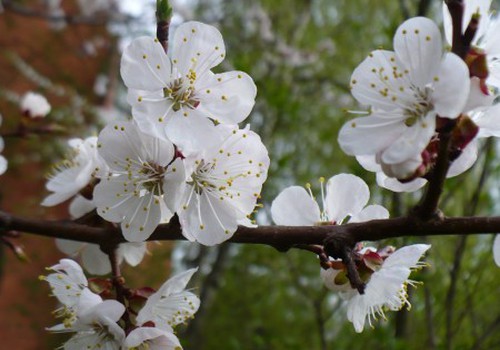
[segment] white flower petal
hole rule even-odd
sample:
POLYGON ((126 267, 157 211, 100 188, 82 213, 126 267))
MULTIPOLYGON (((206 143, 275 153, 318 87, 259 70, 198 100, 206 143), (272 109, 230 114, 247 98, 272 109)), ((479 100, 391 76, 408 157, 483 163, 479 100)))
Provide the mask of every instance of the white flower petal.
POLYGON ((291 186, 282 191, 274 200, 271 207, 271 214, 274 222, 278 225, 301 226, 310 226, 320 221, 320 210, 316 201, 309 195, 305 189, 299 186, 291 186))
POLYGON ((143 242, 150 236, 159 224, 161 219, 161 208, 159 202, 160 202, 153 193, 149 193, 137 199, 129 208, 121 224, 122 233, 125 239, 130 242, 143 242))
POLYGON ((370 116, 356 118, 344 124, 339 133, 338 141, 343 151, 350 155, 366 155, 375 154, 383 150, 389 146, 398 138, 403 134, 407 127, 401 122, 401 118, 387 118, 381 117, 378 113, 370 116))
POLYGON ((470 90, 468 99, 463 111, 464 112, 472 111, 474 109, 482 107, 488 107, 492 105, 495 98, 495 96, 491 94, 485 95, 481 88, 481 80, 476 77, 472 77, 470 84, 470 90))
POLYGON ((416 17, 408 20, 399 26, 394 38, 394 49, 399 62, 408 69, 411 82, 421 88, 425 87, 433 78, 437 73, 438 68, 437 64, 441 59, 443 52, 441 34, 438 27, 432 20, 422 17, 416 17))
POLYGON ((222 129, 217 128, 210 119, 209 119, 197 109, 191 110, 185 113, 188 113, 187 117, 180 113, 175 114, 170 120, 165 128, 165 135, 184 152, 182 153, 189 154, 193 152, 204 150, 207 145, 211 145, 219 143, 223 140, 224 135, 219 132, 222 129))
POLYGON ((148 350, 178 350, 182 348, 178 339, 173 333, 162 330, 158 328, 150 327, 141 327, 135 329, 131 331, 125 340, 124 344, 123 344, 126 349, 137 348, 141 348, 141 344, 146 344, 148 350))
POLYGON ((470 89, 469 69, 462 59, 453 53, 446 53, 440 66, 437 76, 437 81, 434 85, 434 91, 432 95, 434 109, 439 116, 453 119, 458 117, 463 110, 467 101, 470 89))
POLYGON ((181 24, 174 33, 172 52, 172 57, 173 67, 185 75, 190 69, 194 68, 198 76, 207 70, 218 65, 225 58, 225 48, 222 35, 215 27, 198 22, 192 21, 181 24))
POLYGON ((496 60, 487 62, 489 63, 488 69, 489 67, 489 75, 486 81, 489 84, 493 86, 498 89, 500 89, 500 59, 497 58, 496 60))
POLYGON ((320 276, 323 281, 324 285, 329 289, 338 292, 346 292, 352 290, 352 287, 351 287, 349 282, 340 285, 335 283, 335 279, 338 274, 343 271, 330 268, 328 269, 320 269, 320 276))
POLYGON ((348 223, 362 222, 379 219, 385 219, 389 218, 389 213, 387 209, 379 205, 369 205, 364 208, 357 214, 352 216, 348 223))
POLYGON ((139 265, 147 251, 147 243, 122 243, 119 247, 119 253, 130 266, 135 266, 139 265))
POLYGON ((474 140, 468 144, 462 151, 461 155, 452 163, 448 171, 447 176, 448 178, 456 176, 466 171, 473 166, 478 157, 478 147, 477 140, 474 140))
MULTIPOLYGON (((186 175, 184 163, 181 158, 177 158, 172 164, 168 166, 167 170, 164 176, 163 186, 163 190, 164 194, 163 199, 168 209, 171 213, 171 216, 180 208, 182 199, 182 194, 184 193, 186 185, 186 175)), ((165 215, 161 218, 165 219, 165 215)))
POLYGON ((387 258, 384 262, 383 266, 386 268, 402 266, 409 268, 416 268, 418 262, 422 256, 431 246, 426 244, 413 244, 415 245, 406 246, 398 249, 387 258))
POLYGON ((204 245, 211 246, 222 243, 231 237, 236 230, 238 225, 237 221, 238 217, 235 212, 235 208, 226 200, 220 200, 220 198, 211 196, 204 193, 201 195, 193 194, 190 205, 185 209, 183 209, 178 213, 183 235, 190 241, 196 241, 204 245))
POLYGON ((171 64, 164 50, 158 40, 148 37, 141 37, 133 40, 131 44, 124 50, 121 60, 120 71, 122 78, 126 86, 130 88, 146 90, 151 91, 160 90, 167 86, 168 81, 169 82, 172 69, 171 64))
POLYGON ((478 137, 489 137, 491 136, 500 137, 500 104, 497 104, 485 110, 472 113, 471 116, 472 119, 480 129, 479 130, 478 137))
POLYGON ((382 153, 381 159, 383 163, 392 164, 402 163, 418 155, 425 149, 434 133, 436 120, 434 113, 430 112, 423 120, 419 118, 413 126, 406 128, 405 132, 382 153))
POLYGON ((131 206, 135 205, 139 199, 134 196, 134 188, 126 175, 121 175, 102 179, 98 185, 94 188, 93 196, 95 205, 97 206, 97 213, 103 218, 108 221, 115 222, 121 222, 131 206))
POLYGON ((393 96, 399 97, 406 89, 407 82, 398 77, 394 72, 405 71, 396 63, 395 52, 384 50, 376 50, 371 52, 367 58, 360 64, 357 67, 352 74, 350 82, 351 92, 358 101, 363 104, 387 111, 393 110, 396 106, 393 100, 393 96), (401 92, 400 88, 403 88, 401 92))
POLYGON ((359 155, 361 156, 356 156, 356 159, 361 166, 366 170, 373 172, 381 172, 382 170, 380 165, 376 161, 376 156, 370 155, 359 155))
POLYGON ((353 216, 359 213, 368 202, 370 195, 369 189, 365 182, 359 177, 349 174, 340 174, 330 178, 327 183, 326 188, 325 209, 329 220, 340 224, 348 215, 353 216))
POLYGON ((56 239, 55 242, 58 249, 65 254, 72 257, 78 254, 80 250, 84 248, 84 246, 88 243, 79 242, 70 240, 62 239, 56 239))
POLYGON ((71 202, 68 209, 71 217, 74 219, 80 218, 81 217, 95 209, 96 207, 93 200, 86 199, 86 198, 80 195, 77 195, 71 202))
POLYGON ((108 319, 116 323, 121 317, 125 311, 124 305, 119 302, 115 300, 104 300, 104 301, 90 308, 84 310, 78 315, 81 323, 87 324, 91 324, 95 322, 99 323, 105 319, 108 319))
POLYGON ((394 178, 401 179, 405 179, 411 177, 415 172, 420 165, 422 165, 423 160, 421 154, 417 154, 412 157, 400 163, 394 164, 387 164, 382 161, 381 163, 382 171, 388 176, 394 178))
POLYGON ((107 254, 103 253, 98 245, 94 244, 88 244, 86 248, 82 252, 82 264, 85 269, 90 273, 96 275, 103 275, 107 274, 111 272, 111 266, 109 258, 107 254))
POLYGON ((158 139, 158 138, 141 133, 134 122, 128 121, 116 121, 109 124, 103 129, 99 135, 99 153, 108 164, 112 170, 123 171, 127 172, 131 167, 135 169, 143 164, 137 161, 140 160, 148 162, 153 162, 158 165, 167 165, 172 160, 174 153, 174 149, 171 142, 158 139))
POLYGON ((199 111, 208 117, 221 123, 236 124, 244 120, 250 113, 255 103, 257 89, 253 80, 249 75, 243 72, 235 71, 218 74, 206 73, 211 77, 206 79, 203 87, 197 87, 199 92, 200 100, 199 111))
POLYGON ((413 192, 418 190, 424 186, 428 181, 422 178, 417 178, 409 182, 403 183, 394 178, 390 178, 382 172, 378 172, 376 175, 377 184, 382 187, 395 192, 413 192))
POLYGON ((500 235, 498 234, 497 234, 494 240, 493 247, 493 255, 495 263, 500 267, 500 235))

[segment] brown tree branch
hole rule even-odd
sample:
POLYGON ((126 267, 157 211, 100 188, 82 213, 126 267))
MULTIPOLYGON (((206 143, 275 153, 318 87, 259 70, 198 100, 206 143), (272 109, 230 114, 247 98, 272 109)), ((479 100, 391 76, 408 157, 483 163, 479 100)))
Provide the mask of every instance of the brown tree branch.
MULTIPOLYGON (((375 241, 390 238, 447 235, 467 235, 500 232, 500 217, 465 217, 443 218, 439 220, 422 221, 412 217, 403 217, 334 226, 262 226, 253 228, 240 226, 234 235, 227 241, 234 243, 260 244, 272 246, 283 252, 298 244, 323 244, 326 238, 334 238, 347 246, 353 246, 356 242, 365 241, 375 241)), ((104 228, 88 226, 69 221, 51 221, 39 219, 30 219, 16 216, 0 211, 0 228, 6 231, 13 230, 47 237, 60 238, 103 245, 111 245, 126 242, 118 227, 108 227, 104 228)), ((181 232, 181 227, 176 219, 167 224, 160 224, 148 240, 153 241, 162 241, 185 240, 181 232)))

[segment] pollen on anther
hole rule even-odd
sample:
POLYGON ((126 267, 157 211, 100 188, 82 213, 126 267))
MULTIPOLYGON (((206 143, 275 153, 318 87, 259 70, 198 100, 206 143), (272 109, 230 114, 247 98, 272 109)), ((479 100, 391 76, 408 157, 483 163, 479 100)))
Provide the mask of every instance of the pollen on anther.
POLYGON ((159 64, 155 67, 158 69, 160 69, 160 65, 159 64))
POLYGON ((199 227, 202 231, 205 227, 202 223, 199 227))
POLYGON ((159 117, 161 118, 158 118, 159 123, 160 122, 163 122, 163 118, 159 117))
POLYGON ((147 55, 145 54, 141 57, 144 59, 148 58, 147 57, 147 55))
POLYGON ((414 33, 417 34, 419 34, 419 30, 417 29, 415 29, 414 33))
POLYGON ((188 115, 187 111, 186 113, 185 111, 183 114, 184 117, 187 117, 188 115))
POLYGON ((140 228, 139 226, 139 231, 142 231, 140 232, 144 231, 144 227, 142 225, 140 228))
POLYGON ((356 127, 356 123, 354 122, 352 122, 351 125, 351 127, 355 128, 356 127))
POLYGON ((142 102, 142 97, 140 96, 137 98, 138 102, 142 102))
POLYGON ((185 36, 183 39, 184 42, 187 42, 187 38, 185 36))

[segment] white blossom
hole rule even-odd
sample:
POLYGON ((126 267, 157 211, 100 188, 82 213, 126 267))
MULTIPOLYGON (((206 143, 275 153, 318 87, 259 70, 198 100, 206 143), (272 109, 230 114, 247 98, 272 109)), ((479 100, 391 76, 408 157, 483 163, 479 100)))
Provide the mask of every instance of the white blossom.
POLYGON ((465 106, 469 92, 470 81, 468 68, 460 58, 452 53, 443 53, 441 34, 434 22, 421 16, 406 21, 398 29, 394 38, 394 52, 383 50, 375 50, 355 70, 351 79, 352 94, 361 103, 371 106, 371 112, 369 116, 357 118, 346 123, 342 128, 339 135, 339 142, 343 150, 350 155, 377 155, 382 163, 390 165, 403 163, 420 155, 434 135, 437 115, 453 119, 458 117, 465 106))
POLYGON ((197 22, 188 22, 179 26, 175 32, 171 49, 168 57, 157 40, 149 37, 136 38, 125 50, 121 62, 121 75, 129 91, 128 99, 132 106, 132 113, 139 126, 143 131, 155 136, 170 140, 182 149, 185 154, 193 150, 200 150, 221 138, 213 124, 219 123, 236 124, 245 119, 253 107, 256 94, 256 87, 251 78, 245 73, 237 71, 215 74, 210 69, 221 63, 225 56, 225 48, 222 36, 215 27, 197 22))
POLYGON ((183 162, 180 158, 175 159, 175 149, 172 143, 141 132, 134 122, 112 122, 102 130, 99 136, 98 147, 99 153, 109 166, 109 174, 94 188, 94 198, 98 214, 108 221, 120 223, 124 238, 131 242, 142 242, 150 236, 160 222, 168 222, 178 207, 185 180, 185 174, 183 162))
POLYGON ((326 185, 326 194, 322 187, 322 194, 323 210, 320 210, 319 206, 308 185, 308 191, 299 186, 291 186, 282 191, 274 200, 272 204, 271 211, 273 221, 278 225, 301 226, 320 225, 325 223, 334 224, 342 224, 348 222, 361 222, 376 219, 382 219, 390 217, 387 209, 379 205, 367 205, 370 195, 369 189, 365 182, 359 177, 349 174, 340 174, 330 178, 326 185))
POLYGON ((59 263, 47 269, 54 272, 46 276, 40 276, 40 279, 48 282, 51 289, 52 295, 56 297, 62 306, 54 311, 56 316, 63 319, 61 324, 50 328, 49 330, 57 331, 62 329, 71 328, 76 322, 78 313, 102 302, 102 298, 98 295, 92 292, 88 287, 88 282, 80 266, 75 261, 68 259, 61 259, 59 263))
POLYGON ((184 236, 191 241, 196 241, 205 245, 213 245, 218 244, 230 238, 237 229, 238 224, 248 224, 248 218, 253 212, 263 184, 267 177, 267 172, 270 162, 267 151, 260 138, 257 134, 247 129, 240 130, 234 129, 222 143, 201 152, 186 160, 190 169, 186 187, 178 214, 184 236))
POLYGON ((371 275, 365 287, 364 294, 360 294, 357 290, 352 288, 348 291, 342 292, 342 296, 347 302, 347 319, 353 323, 355 329, 358 333, 362 332, 367 318, 369 324, 380 316, 385 318, 384 310, 398 311, 405 306, 410 306, 407 294, 407 284, 413 285, 413 281, 408 278, 412 271, 422 266, 419 261, 422 256, 430 247, 430 245, 420 244, 415 244, 398 249, 387 257, 380 268, 371 275))
POLYGON ((88 282, 80 266, 74 261, 70 259, 61 259, 59 263, 48 268, 48 271, 54 271, 47 276, 41 276, 41 279, 47 281, 51 288, 52 294, 65 306, 71 308, 75 308, 79 301, 82 291, 88 287, 88 282))
POLYGON ((147 299, 146 303, 139 312, 136 318, 137 325, 140 326, 152 321, 156 327, 163 330, 172 332, 174 327, 179 324, 184 323, 194 315, 198 309, 200 304, 199 298, 190 291, 185 290, 188 283, 194 273, 197 272, 198 268, 194 268, 174 276, 165 282, 158 291, 153 294, 147 299))
POLYGON ((42 95, 37 93, 31 92, 27 92, 22 98, 20 104, 21 111, 27 116, 31 118, 42 118, 46 116, 50 111, 51 107, 46 98, 42 95))
POLYGON ((106 171, 106 167, 102 160, 97 153, 97 137, 89 137, 84 140, 75 138, 70 140, 68 143, 71 148, 67 159, 62 161, 55 167, 53 175, 51 175, 45 187, 53 193, 46 197, 41 204, 44 206, 53 206, 61 203, 74 196, 88 185, 89 185, 94 178, 99 176, 106 171))
POLYGON ((98 349, 117 350, 122 349, 122 344, 125 338, 125 332, 117 323, 125 311, 125 307, 120 303, 115 300, 104 300, 84 309, 80 309, 77 315, 76 321, 69 327, 62 325, 53 327, 48 330, 58 332, 75 332, 77 333, 63 345, 64 350, 98 349))

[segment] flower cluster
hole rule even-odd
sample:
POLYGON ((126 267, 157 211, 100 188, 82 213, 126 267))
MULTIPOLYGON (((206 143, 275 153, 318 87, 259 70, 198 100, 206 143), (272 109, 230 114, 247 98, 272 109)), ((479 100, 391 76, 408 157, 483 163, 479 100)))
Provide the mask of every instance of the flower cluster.
MULTIPOLYGON (((378 251, 372 247, 362 249, 362 245, 357 245, 353 255, 357 270, 366 286, 364 294, 360 294, 357 289, 352 287, 348 278, 346 265, 340 260, 331 260, 322 263, 321 276, 326 287, 332 290, 340 292, 343 298, 347 303, 347 317, 353 324, 357 332, 362 332, 367 317, 370 324, 372 319, 380 315, 384 317, 384 309, 388 309, 393 311, 401 309, 404 305, 409 305, 406 295, 406 285, 413 283, 408 278, 411 271, 419 266, 418 261, 423 254, 430 246, 420 244, 404 247, 394 252, 394 248, 388 247, 378 251)), ((308 183, 307 190, 298 186, 288 187, 279 194, 273 202, 271 211, 274 222, 279 225, 303 226, 318 225, 335 225, 389 218, 388 210, 379 205, 367 205, 370 195, 368 187, 364 181, 358 177, 348 174, 340 174, 330 178, 326 184, 326 191, 323 187, 324 179, 320 178, 323 207, 321 211, 308 183)))
POLYGON ((132 107, 133 120, 112 122, 103 129, 97 138, 70 141, 72 156, 61 165, 46 186, 53 193, 44 200, 43 205, 56 205, 74 196, 89 186, 93 189, 92 199, 99 215, 108 221, 120 224, 125 239, 131 242, 142 242, 148 239, 159 224, 169 222, 174 214, 178 214, 184 237, 208 245, 218 244, 230 238, 239 224, 248 225, 267 174, 269 159, 266 149, 259 136, 247 128, 239 129, 237 124, 248 116, 254 104, 256 89, 252 79, 246 74, 238 71, 216 74, 210 70, 222 61, 225 56, 224 42, 219 31, 211 26, 196 22, 189 22, 180 26, 175 33, 171 53, 167 55, 158 40, 147 37, 136 38, 124 51, 121 62, 121 74, 128 91, 128 100, 132 107))
POLYGON ((62 323, 49 328, 49 331, 56 332, 75 333, 64 345, 64 349, 129 349, 136 348, 182 350, 179 340, 174 333, 174 327, 192 318, 199 306, 199 299, 192 292, 185 290, 187 284, 197 269, 192 269, 177 275, 166 281, 159 290, 146 297, 139 293, 130 292, 127 306, 115 300, 104 300, 100 295, 93 292, 80 266, 72 260, 62 259, 59 263, 49 268, 50 274, 39 278, 49 283, 52 293, 62 306, 55 311, 56 316, 62 319, 62 323), (142 305, 135 318, 131 321, 131 298, 142 300, 142 305), (128 322, 132 324, 126 324, 122 318, 126 312, 128 322))
POLYGON ((403 247, 397 250, 392 247, 386 247, 380 250, 370 247, 363 248, 359 246, 355 252, 358 271, 367 285, 362 295, 357 289, 352 288, 347 277, 346 267, 341 261, 333 260, 330 268, 321 270, 321 276, 326 287, 334 291, 340 292, 341 297, 347 302, 347 319, 353 323, 356 332, 362 332, 366 321, 372 326, 372 320, 376 320, 379 316, 385 319, 385 310, 397 311, 406 306, 411 307, 407 294, 407 285, 415 286, 415 281, 410 280, 409 276, 412 271, 426 265, 418 261, 431 246, 423 244, 416 244, 403 247))
MULTIPOLYGON (((351 92, 360 103, 370 106, 369 116, 354 119, 343 126, 339 135, 339 143, 345 152, 355 156, 366 170, 376 172, 378 184, 393 191, 415 191, 427 183, 424 177, 431 171, 437 158, 441 130, 454 126, 449 157, 454 162, 448 172, 447 177, 455 176, 470 168, 477 158, 477 143, 475 138, 498 136, 498 105, 494 105, 495 95, 495 70, 498 66, 500 43, 494 34, 500 20, 487 15, 489 1, 472 1, 467 3, 464 19, 464 31, 472 19, 481 17, 471 50, 463 60, 455 54, 443 52, 443 45, 439 29, 431 20, 420 17, 409 19, 399 27, 394 38, 394 51, 376 50, 356 68, 351 79, 351 92), (472 16, 477 12, 482 16, 472 16)), ((451 21, 445 8, 445 30, 448 41, 451 45, 451 21)))

